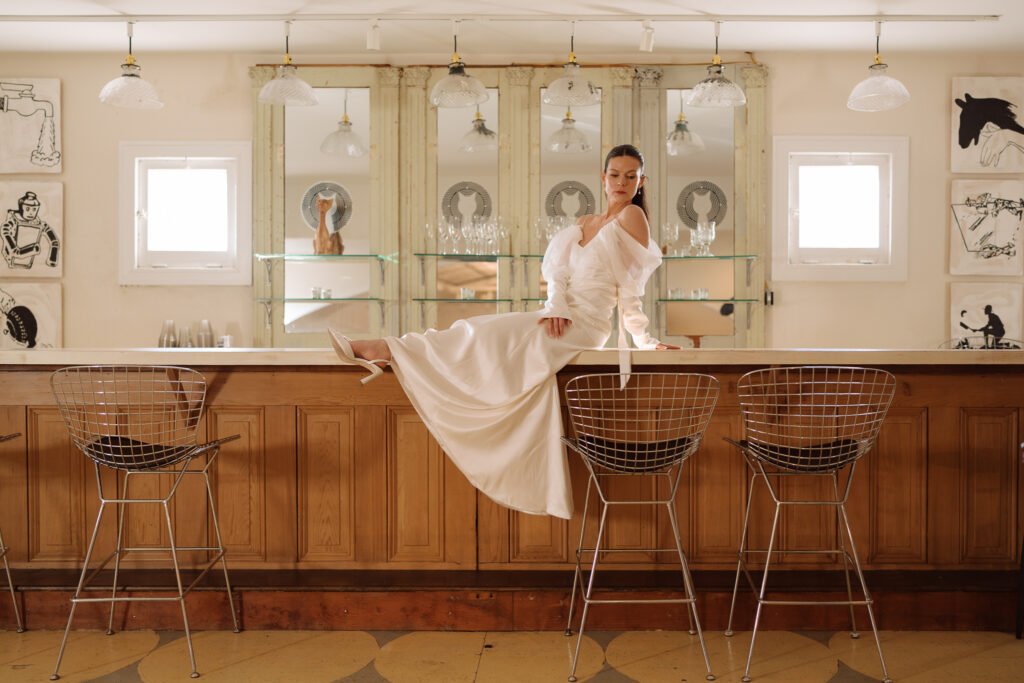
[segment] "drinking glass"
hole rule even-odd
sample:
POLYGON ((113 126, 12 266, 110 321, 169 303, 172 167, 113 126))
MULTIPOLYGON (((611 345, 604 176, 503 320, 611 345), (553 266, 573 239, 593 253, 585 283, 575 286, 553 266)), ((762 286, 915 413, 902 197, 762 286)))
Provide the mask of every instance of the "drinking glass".
POLYGON ((209 320, 203 319, 200 323, 199 329, 197 335, 197 345, 200 347, 214 347, 214 338, 211 326, 209 320))
POLYGON ((171 347, 176 346, 175 326, 173 320, 165 320, 162 326, 158 342, 158 347, 171 347))
POLYGON ((679 247, 678 243, 679 235, 679 225, 676 223, 665 223, 662 227, 662 232, 665 243, 667 255, 672 256, 678 256, 679 247))
POLYGON ((715 237, 716 229, 716 224, 714 220, 709 222, 700 222, 697 227, 698 237, 700 244, 700 256, 711 256, 710 246, 715 237))

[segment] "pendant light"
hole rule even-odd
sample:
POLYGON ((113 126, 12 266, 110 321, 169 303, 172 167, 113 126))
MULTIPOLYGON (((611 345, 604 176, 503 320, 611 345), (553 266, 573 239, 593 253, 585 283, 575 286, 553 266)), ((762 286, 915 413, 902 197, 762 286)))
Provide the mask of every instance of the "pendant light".
POLYGON ((681 156, 695 153, 704 149, 705 145, 700 136, 689 129, 683 110, 683 90, 679 90, 679 114, 673 130, 669 132, 666 138, 666 151, 669 156, 681 156))
POLYGON ((272 105, 309 106, 318 104, 318 99, 312 87, 297 76, 297 70, 292 61, 289 51, 289 42, 291 21, 285 21, 284 25, 285 35, 285 52, 282 64, 277 67, 277 74, 274 79, 264 85, 258 96, 258 102, 272 105))
POLYGON ((164 106, 155 88, 141 77, 141 68, 135 62, 132 52, 133 22, 127 22, 128 54, 124 62, 121 66, 122 74, 108 82, 101 90, 99 94, 99 100, 103 103, 116 107, 134 109, 159 109, 164 106))
POLYGON ((554 81, 546 87, 543 97, 543 103, 569 107, 576 106, 587 106, 597 104, 601 101, 601 91, 583 76, 574 51, 574 43, 575 21, 573 21, 570 39, 570 51, 568 57, 568 62, 563 65, 564 75, 554 81))
POLYGON ((327 135, 321 143, 320 150, 324 154, 336 156, 361 157, 367 153, 368 149, 359 135, 352 130, 352 124, 347 114, 348 92, 347 87, 344 91, 344 103, 343 116, 338 123, 338 129, 327 135))
POLYGON ((563 119, 561 128, 551 135, 547 142, 547 149, 552 152, 561 153, 582 153, 590 151, 592 147, 586 135, 575 127, 575 121, 570 108, 563 119))
POLYGON ((465 73, 465 67, 458 53, 457 42, 459 20, 453 20, 453 53, 448 74, 439 81, 431 91, 430 102, 437 107, 450 108, 466 107, 485 102, 489 96, 485 86, 481 81, 465 73))
POLYGON ((462 137, 459 149, 464 152, 469 152, 492 151, 498 149, 498 142, 496 132, 487 128, 485 124, 486 123, 477 105, 475 117, 472 122, 472 129, 462 137))
POLYGON ((724 77, 722 62, 719 53, 718 42, 721 22, 715 20, 715 52, 712 63, 707 67, 708 77, 698 83, 693 89, 686 103, 690 107, 722 108, 742 106, 746 104, 746 98, 742 89, 737 85, 724 77))
POLYGON ((895 109, 907 103, 910 98, 909 92, 901 82, 887 75, 887 65, 882 62, 879 52, 881 21, 876 21, 876 51, 874 62, 869 68, 869 76, 854 87, 848 99, 847 105, 849 109, 857 111, 874 112, 885 111, 895 109))

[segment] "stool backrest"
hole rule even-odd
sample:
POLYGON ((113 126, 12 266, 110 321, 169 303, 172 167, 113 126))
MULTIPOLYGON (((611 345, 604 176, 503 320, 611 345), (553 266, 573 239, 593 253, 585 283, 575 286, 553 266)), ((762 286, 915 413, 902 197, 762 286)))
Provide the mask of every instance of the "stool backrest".
POLYGON ((103 465, 119 469, 148 469, 165 466, 179 460, 196 447, 198 427, 205 400, 206 380, 201 374, 186 367, 112 365, 108 366, 73 366, 54 371, 49 380, 59 409, 74 444, 88 456, 103 465))
POLYGON ((895 392, 895 378, 891 373, 878 369, 826 366, 764 368, 743 375, 736 385, 745 429, 744 445, 748 453, 775 466, 794 471, 825 471, 837 469, 862 456, 873 446, 895 392))
POLYGON ((710 375, 683 373, 633 373, 626 388, 620 388, 620 373, 601 373, 576 376, 565 385, 565 396, 577 449, 592 463, 608 469, 624 472, 644 472, 660 470, 680 462, 698 449, 719 394, 719 382, 710 375))

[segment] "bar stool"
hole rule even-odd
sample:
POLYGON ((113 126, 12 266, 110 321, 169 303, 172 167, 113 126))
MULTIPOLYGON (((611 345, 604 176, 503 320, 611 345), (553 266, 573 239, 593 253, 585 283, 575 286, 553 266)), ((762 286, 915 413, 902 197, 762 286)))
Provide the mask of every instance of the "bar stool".
POLYGON ((133 601, 176 601, 180 603, 193 678, 198 677, 185 601, 185 597, 219 560, 222 568, 235 633, 239 630, 208 473, 223 443, 237 439, 237 435, 197 445, 197 433, 206 395, 206 380, 199 372, 177 366, 74 366, 55 371, 50 378, 52 391, 74 445, 94 462, 100 505, 76 589, 71 600, 71 609, 51 681, 59 678, 58 673, 77 604, 109 601, 110 609, 107 634, 113 634, 114 603, 133 601), (177 546, 168 505, 185 475, 201 475, 205 483, 216 546, 177 546), (176 595, 164 597, 117 597, 119 564, 124 552, 165 551, 170 552, 177 590, 176 595), (161 547, 127 547, 123 545, 125 506, 137 504, 154 504, 162 506, 167 526, 169 545, 161 547), (106 505, 116 505, 117 517, 116 546, 112 554, 90 571, 89 565, 106 505), (130 497, 129 479, 148 476, 172 477, 171 487, 163 498, 130 497), (214 554, 190 584, 183 587, 178 558, 178 551, 203 551, 214 554), (110 560, 114 559, 113 582, 110 597, 82 597, 83 589, 110 560), (104 496, 101 466, 122 472, 121 496, 110 498, 104 496), (199 468, 189 469, 193 459, 207 457, 199 468))
POLYGON ((583 514, 566 635, 570 636, 578 589, 584 602, 568 681, 574 681, 581 642, 589 609, 592 604, 631 604, 673 603, 686 605, 691 634, 697 632, 707 671, 706 680, 714 680, 696 608, 696 597, 680 535, 675 504, 683 464, 699 447, 718 398, 719 382, 709 375, 676 373, 639 373, 631 375, 627 385, 621 388, 619 373, 579 375, 566 383, 565 394, 573 435, 561 440, 581 457, 590 475, 583 514), (613 506, 665 505, 675 544, 670 548, 630 548, 629 552, 643 551, 676 553, 681 564, 684 597, 659 599, 596 599, 592 597, 600 554, 627 551, 601 548, 609 511, 613 506), (615 499, 612 482, 623 477, 647 476, 666 485, 650 487, 659 493, 645 499, 615 499), (583 546, 592 491, 597 493, 600 509, 596 541, 592 549, 583 546), (585 553, 591 557, 588 575, 585 580, 581 561, 585 553))
MULTIPOLYGON (((21 634, 25 630, 22 618, 16 596, 14 584, 6 555, 7 555, 8 549, 3 540, 2 532, 0 532, 0 558, 3 562, 4 569, 9 586, 17 624, 17 632, 21 634)), ((21 435, 20 433, 11 433, 13 434, 0 435, 0 443, 14 439, 21 435)))
POLYGON ((853 606, 866 606, 886 683, 890 683, 883 655, 870 595, 860 566, 845 507, 857 460, 872 448, 895 392, 895 377, 882 370, 848 367, 784 367, 758 370, 743 375, 736 385, 743 419, 745 439, 739 442, 726 439, 740 448, 751 471, 748 496, 726 636, 731 636, 733 615, 741 573, 745 576, 758 601, 743 681, 750 681, 750 668, 761 615, 765 605, 849 605, 852 638, 858 638, 853 606), (843 561, 848 600, 833 601, 770 600, 766 597, 770 561, 783 552, 840 555, 843 561), (831 507, 836 511, 840 548, 787 550, 775 547, 781 506, 808 506, 812 505, 831 507), (766 549, 749 548, 749 525, 756 482, 763 481, 775 505, 769 542, 766 549), (787 497, 783 481, 798 477, 820 477, 832 482, 829 495, 810 500, 787 497), (760 587, 756 586, 746 563, 751 556, 765 558, 760 587), (855 601, 850 580, 850 565, 855 570, 864 597, 855 601), (840 472, 845 472, 845 482, 840 481, 840 472))

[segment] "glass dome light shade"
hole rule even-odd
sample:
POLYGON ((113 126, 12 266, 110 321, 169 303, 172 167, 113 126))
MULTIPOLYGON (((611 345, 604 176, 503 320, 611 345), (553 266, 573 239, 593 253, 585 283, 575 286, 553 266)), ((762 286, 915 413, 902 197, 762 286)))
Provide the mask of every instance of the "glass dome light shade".
POLYGON ((705 145, 699 135, 691 131, 683 117, 676 121, 674 129, 667 135, 666 142, 666 151, 669 156, 680 156, 694 153, 704 149, 705 145))
POLYGON ((714 63, 707 67, 708 77, 696 84, 686 102, 687 106, 711 108, 722 108, 742 106, 746 104, 746 98, 742 89, 736 84, 724 77, 722 64, 714 63))
POLYGON ((562 127, 550 136, 547 142, 547 150, 558 153, 582 153, 590 151, 592 147, 588 139, 584 133, 575 127, 575 120, 568 114, 562 121, 562 127))
MULTIPOLYGON (((264 104, 298 106, 309 106, 316 105, 319 101, 312 87, 297 76, 297 68, 289 62, 278 66, 278 72, 276 77, 264 85, 258 96, 258 101, 264 104)), ((286 62, 291 61, 286 55, 286 62)))
POLYGON ((102 103, 121 108, 138 109, 159 109, 164 106, 155 88, 140 76, 141 69, 129 55, 125 63, 121 65, 122 74, 108 82, 101 90, 99 94, 99 99, 102 103))
POLYGON ((570 61, 563 66, 564 75, 551 83, 546 87, 543 99, 543 103, 570 107, 594 105, 601 102, 601 91, 582 75, 580 65, 574 61, 574 56, 570 54, 570 61))
POLYGON ((360 137, 352 129, 352 124, 346 116, 338 122, 338 129, 327 135, 321 143, 320 150, 323 154, 338 156, 361 157, 368 153, 368 149, 360 137))
POLYGON ((489 96, 485 86, 480 80, 465 73, 464 64, 458 59, 458 55, 454 55, 452 61, 449 65, 449 73, 438 82, 431 91, 430 102, 437 107, 450 108, 457 108, 466 107, 485 102, 489 96))
POLYGON ((909 102, 910 96, 906 87, 898 80, 886 75, 887 65, 878 61, 869 67, 869 76, 854 87, 848 99, 847 105, 849 109, 856 111, 873 112, 885 111, 895 109, 909 102))
POLYGON ((484 118, 479 117, 473 120, 471 130, 462 137, 459 149, 465 152, 494 151, 498 149, 498 141, 496 132, 486 127, 484 118))

